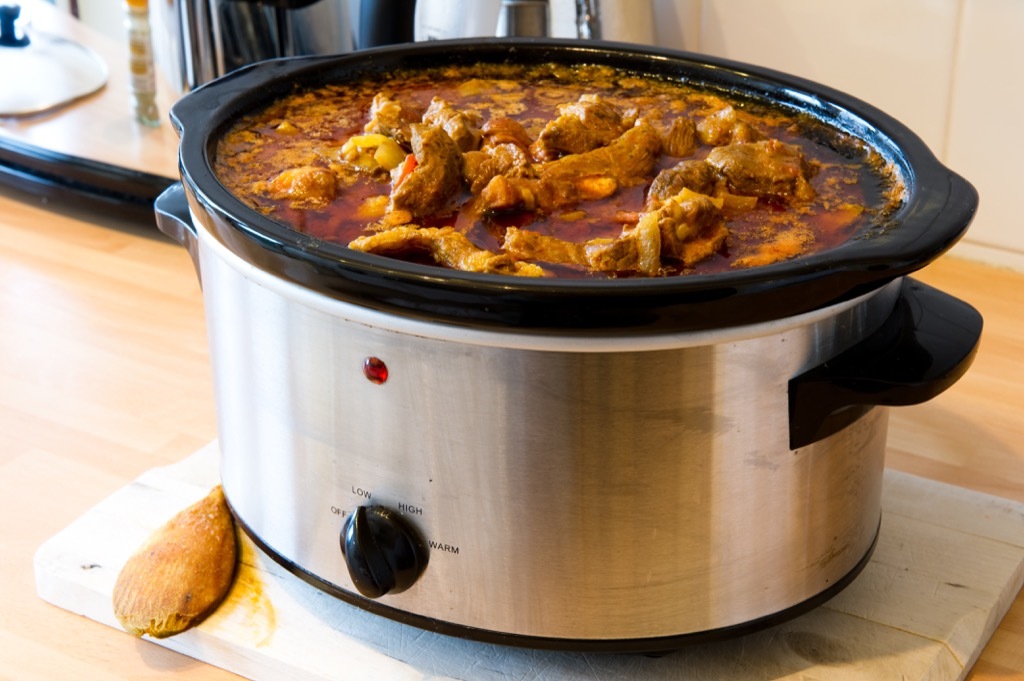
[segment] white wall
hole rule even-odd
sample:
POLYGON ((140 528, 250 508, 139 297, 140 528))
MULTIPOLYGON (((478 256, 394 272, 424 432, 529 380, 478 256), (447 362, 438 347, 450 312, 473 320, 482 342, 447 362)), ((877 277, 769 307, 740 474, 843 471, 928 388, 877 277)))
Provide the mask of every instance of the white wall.
MULTIPOLYGON (((126 17, 123 0, 78 0, 79 19, 94 29, 115 40, 127 40, 125 21, 126 17)), ((55 6, 69 12, 70 0, 54 0, 55 6)), ((163 0, 151 0, 151 2, 158 2, 163 0)))
POLYGON ((958 254, 1024 270, 1024 227, 1020 203, 1024 197, 1024 135, 1015 129, 1024 118, 1024 2, 1016 0, 653 0, 657 14, 657 43, 766 66, 816 80, 863 99, 893 115, 919 134, 948 166, 972 182, 980 193, 980 210, 965 239, 955 248, 958 254))

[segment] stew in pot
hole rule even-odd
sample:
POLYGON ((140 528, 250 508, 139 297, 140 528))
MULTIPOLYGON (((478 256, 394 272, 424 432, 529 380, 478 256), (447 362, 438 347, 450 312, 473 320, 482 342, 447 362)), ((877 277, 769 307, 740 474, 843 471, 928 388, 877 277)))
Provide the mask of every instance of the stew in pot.
POLYGON ((864 233, 900 205, 904 191, 895 171, 866 144, 811 118, 739 97, 599 66, 489 65, 427 69, 298 91, 236 122, 217 143, 214 167, 222 183, 249 206, 303 233, 363 251, 468 271, 534 276, 612 277, 692 274, 758 266, 828 249, 864 233))

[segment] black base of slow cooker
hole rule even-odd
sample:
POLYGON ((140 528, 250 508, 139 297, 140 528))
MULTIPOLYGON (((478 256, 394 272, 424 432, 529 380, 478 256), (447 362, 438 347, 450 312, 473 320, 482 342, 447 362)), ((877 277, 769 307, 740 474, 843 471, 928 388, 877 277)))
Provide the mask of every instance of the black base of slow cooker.
POLYGON ((292 574, 320 590, 372 613, 421 629, 455 637, 508 646, 548 650, 583 652, 665 654, 693 645, 737 638, 786 622, 814 609, 831 599, 852 582, 869 562, 878 540, 878 528, 866 553, 851 571, 821 592, 806 600, 776 613, 739 624, 715 629, 672 636, 622 639, 577 639, 540 637, 505 633, 460 625, 403 611, 348 592, 318 577, 279 554, 261 540, 232 509, 236 522, 259 549, 292 574))

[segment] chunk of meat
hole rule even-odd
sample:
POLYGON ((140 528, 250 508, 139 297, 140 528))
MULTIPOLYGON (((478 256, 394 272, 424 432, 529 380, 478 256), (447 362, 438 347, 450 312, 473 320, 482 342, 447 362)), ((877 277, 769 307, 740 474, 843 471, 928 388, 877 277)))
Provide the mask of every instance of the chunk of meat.
POLYGON ((384 93, 378 93, 373 98, 370 110, 370 120, 364 127, 364 132, 381 134, 393 139, 407 148, 411 141, 411 125, 420 122, 423 114, 421 110, 409 104, 396 101, 384 93))
POLYGON ((324 208, 335 198, 337 190, 337 176, 329 169, 316 166, 303 166, 283 171, 265 185, 265 192, 271 198, 277 200, 289 200, 293 208, 324 208))
POLYGON ((483 150, 505 144, 512 144, 520 148, 528 154, 530 147, 533 142, 523 125, 514 119, 506 117, 496 117, 488 120, 481 129, 483 150))
POLYGON ((808 181, 812 170, 798 147, 773 139, 753 143, 733 144, 714 148, 705 159, 724 177, 730 190, 739 194, 803 201, 814 199, 815 193, 808 181))
POLYGON ((647 211, 657 207, 662 202, 680 193, 684 188, 700 194, 711 194, 718 179, 718 174, 714 167, 702 160, 684 160, 672 167, 662 170, 654 179, 648 191, 645 207, 647 211))
POLYGON ((696 151, 697 143, 696 125, 693 120, 685 116, 680 116, 674 119, 669 129, 663 136, 663 151, 666 155, 680 158, 690 156, 696 151))
POLYGON ((439 97, 434 97, 422 118, 422 122, 429 125, 439 126, 444 129, 462 152, 478 149, 481 139, 481 132, 480 128, 481 118, 478 113, 471 111, 461 111, 454 108, 451 104, 439 97))
POLYGON ((503 249, 517 260, 539 260, 544 262, 582 266, 594 271, 609 273, 640 273, 650 276, 658 275, 661 269, 660 254, 661 244, 657 224, 649 224, 629 229, 616 239, 602 238, 591 239, 583 243, 576 243, 528 230, 511 227, 506 230, 503 249))
MULTIPOLYGON (((540 180, 531 178, 512 178, 501 175, 493 176, 479 195, 478 208, 481 212, 488 212, 497 213, 518 210, 533 211, 539 209, 538 194, 544 187, 540 180)), ((554 201, 546 201, 549 211, 554 205, 554 201)))
POLYGON ((763 135, 748 123, 742 120, 735 109, 731 106, 724 106, 700 121, 696 127, 699 140, 705 144, 717 146, 727 144, 752 142, 763 139, 763 135))
POLYGON ((652 172, 661 148, 661 140, 656 129, 647 122, 641 122, 626 131, 607 145, 585 153, 570 155, 540 166, 540 175, 551 181, 555 181, 588 176, 602 176, 614 178, 620 185, 634 185, 643 181, 652 172))
POLYGON ((416 165, 392 191, 389 204, 389 211, 406 211, 414 218, 435 215, 450 209, 460 189, 462 180, 462 153, 446 131, 440 127, 414 123, 411 127, 411 142, 416 165))
POLYGON ((719 251, 728 236, 728 230, 722 212, 713 198, 684 189, 681 193, 665 201, 658 209, 643 213, 635 227, 627 229, 616 239, 599 238, 577 243, 528 230, 511 227, 506 230, 503 246, 505 252, 517 259, 583 266, 595 271, 610 273, 636 273, 653 276, 660 274, 666 262, 677 262, 688 268, 719 251))
POLYGON ((591 94, 583 94, 577 102, 557 106, 558 116, 546 125, 531 148, 534 158, 540 161, 551 161, 568 154, 581 154, 606 145, 617 138, 633 125, 634 121, 623 116, 616 107, 599 96, 591 94))
POLYGON ((544 276, 544 271, 539 265, 514 261, 507 253, 497 254, 475 245, 463 234, 450 227, 426 228, 413 225, 403 225, 379 233, 357 238, 348 244, 349 248, 364 252, 400 258, 413 258, 418 255, 428 257, 437 264, 454 269, 471 272, 506 274, 520 276, 544 276))
POLYGON ((626 231, 621 236, 610 243, 602 243, 602 240, 590 240, 585 245, 587 261, 592 270, 608 272, 635 272, 648 276, 658 276, 661 272, 661 254, 662 244, 657 224, 645 224, 641 221, 637 226, 626 231))
POLYGON ((479 151, 470 151, 463 154, 463 176, 474 196, 479 194, 495 176, 502 175, 508 177, 535 177, 536 173, 528 153, 519 145, 512 143, 504 143, 493 146, 486 146, 479 151))
POLYGON ((572 206, 586 200, 598 200, 613 195, 619 186, 615 179, 607 176, 590 176, 586 177, 554 179, 542 177, 538 179, 503 175, 496 175, 489 181, 480 194, 479 209, 484 212, 503 212, 520 210, 548 212, 572 206))
POLYGON ((512 257, 518 260, 538 260, 550 263, 586 266, 586 257, 584 245, 534 231, 515 227, 510 227, 506 230, 502 246, 503 250, 512 257))
POLYGON ((484 211, 498 212, 516 210, 536 210, 547 212, 575 205, 582 201, 608 198, 621 186, 640 184, 652 172, 660 150, 660 138, 654 127, 642 121, 621 135, 610 144, 585 153, 565 156, 555 161, 535 165, 537 178, 494 176, 480 194, 480 208, 484 211))
POLYGON ((465 152, 462 159, 462 177, 473 195, 479 194, 491 179, 496 175, 500 173, 499 166, 492 161, 491 155, 482 150, 465 152))
POLYGON ((637 227, 656 226, 661 240, 661 256, 663 260, 678 261, 688 268, 712 255, 720 249, 729 234, 723 214, 715 200, 705 195, 685 189, 678 194, 665 201, 655 210, 642 214, 637 227))

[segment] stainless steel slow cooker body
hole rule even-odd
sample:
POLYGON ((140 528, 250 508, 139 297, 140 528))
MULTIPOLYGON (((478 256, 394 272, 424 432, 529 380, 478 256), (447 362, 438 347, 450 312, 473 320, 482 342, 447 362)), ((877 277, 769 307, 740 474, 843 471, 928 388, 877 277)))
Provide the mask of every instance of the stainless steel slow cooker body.
POLYGON ((794 615, 835 594, 864 567, 877 536, 888 405, 921 402, 953 383, 970 365, 980 332, 981 318, 967 305, 904 277, 947 249, 964 232, 977 203, 971 186, 941 166, 912 133, 867 105, 816 85, 761 70, 664 51, 637 53, 635 47, 550 41, 479 41, 392 48, 328 59, 283 60, 243 70, 185 96, 171 114, 181 133, 182 184, 157 201, 161 228, 191 248, 203 283, 214 371, 224 488, 238 521, 267 552, 309 582, 362 607, 427 628, 475 638, 542 647, 618 650, 663 650, 696 640, 739 633, 794 615), (209 170, 217 135, 234 117, 287 88, 410 63, 509 58, 627 63, 634 69, 712 82, 801 102, 840 128, 871 140, 901 169, 909 188, 909 200, 891 222, 851 247, 803 261, 722 276, 622 282, 524 282, 507 277, 452 272, 360 254, 309 239, 258 216, 225 192, 209 170))
POLYGON ((345 518, 363 504, 381 504, 404 515, 426 543, 429 563, 412 587, 377 599, 378 604, 467 629, 571 641, 653 639, 738 626, 796 606, 842 582, 868 554, 877 532, 887 411, 880 407, 831 437, 792 452, 789 447, 787 384, 790 377, 834 354, 889 316, 899 282, 860 299, 801 317, 740 328, 645 339, 551 337, 469 330, 391 317, 316 294, 250 267, 211 238, 202 238, 200 253, 215 374, 223 486, 237 516, 269 550, 333 588, 357 595, 339 544, 345 518), (383 385, 366 378, 363 367, 369 357, 381 360, 389 372, 383 385))

